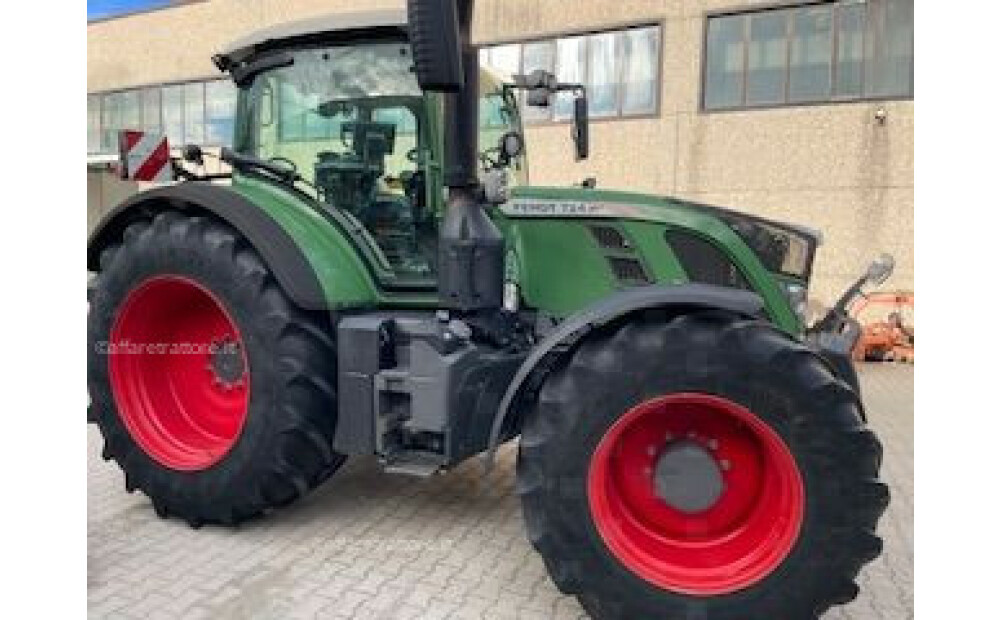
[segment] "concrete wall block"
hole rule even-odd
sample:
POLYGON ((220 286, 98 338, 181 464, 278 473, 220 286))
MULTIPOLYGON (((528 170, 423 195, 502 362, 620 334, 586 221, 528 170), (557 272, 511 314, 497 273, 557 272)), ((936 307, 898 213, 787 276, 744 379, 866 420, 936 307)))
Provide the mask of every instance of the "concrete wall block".
POLYGON ((881 187, 905 187, 913 184, 913 102, 864 102, 823 106, 787 107, 735 112, 684 114, 679 120, 678 187, 681 192, 707 191, 743 191, 763 189, 881 187), (889 110, 886 125, 878 125, 874 112, 881 107, 889 110))

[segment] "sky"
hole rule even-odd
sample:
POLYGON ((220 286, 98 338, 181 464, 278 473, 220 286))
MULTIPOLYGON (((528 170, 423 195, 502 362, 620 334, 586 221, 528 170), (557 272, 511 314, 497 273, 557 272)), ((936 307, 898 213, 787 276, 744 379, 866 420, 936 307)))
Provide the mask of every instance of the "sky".
POLYGON ((88 20, 98 19, 147 9, 160 7, 172 4, 174 0, 87 0, 88 20))

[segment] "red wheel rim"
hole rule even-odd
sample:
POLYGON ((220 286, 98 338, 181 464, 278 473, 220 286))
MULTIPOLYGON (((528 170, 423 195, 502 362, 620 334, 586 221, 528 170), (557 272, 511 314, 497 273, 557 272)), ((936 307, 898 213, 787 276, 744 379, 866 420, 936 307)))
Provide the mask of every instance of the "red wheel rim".
POLYGON ((218 462, 235 444, 246 417, 249 399, 249 368, 237 325, 213 293, 191 279, 178 276, 159 276, 147 280, 130 292, 115 317, 109 345, 109 367, 112 390, 119 415, 130 434, 149 456, 169 468, 185 471, 203 470, 218 462))
POLYGON ((792 454, 777 433, 746 408, 724 398, 698 393, 680 393, 651 399, 632 408, 606 432, 592 458, 588 479, 588 499, 595 526, 610 551, 634 574, 662 588, 693 596, 715 596, 736 592, 756 584, 775 571, 792 550, 801 529, 805 510, 804 484, 792 454), (683 444, 685 450, 702 451, 721 477, 718 495, 707 507, 681 509, 665 500, 659 477, 665 454, 683 444))

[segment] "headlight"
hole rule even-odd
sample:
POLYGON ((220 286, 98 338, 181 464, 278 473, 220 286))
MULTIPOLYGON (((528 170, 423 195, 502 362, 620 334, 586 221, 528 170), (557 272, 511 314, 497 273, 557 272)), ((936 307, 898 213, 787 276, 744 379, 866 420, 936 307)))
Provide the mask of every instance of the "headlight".
POLYGON ((717 216, 725 222, 754 252, 769 271, 795 277, 807 281, 810 276, 815 251, 821 240, 819 233, 727 210, 717 209, 717 216))

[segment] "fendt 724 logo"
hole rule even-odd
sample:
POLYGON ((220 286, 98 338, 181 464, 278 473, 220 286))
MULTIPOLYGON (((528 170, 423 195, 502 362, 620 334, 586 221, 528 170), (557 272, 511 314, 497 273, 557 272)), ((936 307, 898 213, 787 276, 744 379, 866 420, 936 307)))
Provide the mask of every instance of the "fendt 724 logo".
POLYGON ((639 210, 636 206, 618 203, 595 202, 563 200, 514 199, 502 205, 501 209, 507 215, 513 216, 532 217, 637 217, 639 210))

